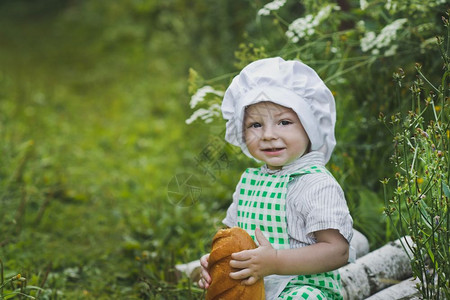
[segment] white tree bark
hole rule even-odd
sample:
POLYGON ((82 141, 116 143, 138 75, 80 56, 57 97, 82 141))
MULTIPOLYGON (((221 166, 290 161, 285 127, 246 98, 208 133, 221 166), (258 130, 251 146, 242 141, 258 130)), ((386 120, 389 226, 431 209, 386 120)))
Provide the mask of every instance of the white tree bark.
POLYGON ((175 266, 175 269, 179 278, 180 276, 181 278, 182 274, 183 274, 191 279, 192 282, 196 282, 200 279, 200 275, 201 269, 200 260, 196 260, 185 264, 180 264, 175 266))
MULTIPOLYGON (((412 274, 409 257, 401 245, 400 240, 396 240, 356 260, 356 262, 345 266, 339 269, 341 276, 343 287, 344 299, 364 299, 393 284, 410 277, 412 274)), ((410 238, 405 238, 410 242, 410 238)))
POLYGON ((418 279, 409 278, 409 279, 403 281, 399 283, 385 289, 373 295, 365 300, 388 300, 401 299, 416 300, 420 299, 420 292, 416 289, 416 284, 420 283, 418 279))
POLYGON ((361 257, 365 255, 369 252, 369 244, 368 240, 363 234, 358 231, 354 229, 353 230, 353 237, 350 244, 355 250, 356 252, 356 258, 357 258, 361 257))

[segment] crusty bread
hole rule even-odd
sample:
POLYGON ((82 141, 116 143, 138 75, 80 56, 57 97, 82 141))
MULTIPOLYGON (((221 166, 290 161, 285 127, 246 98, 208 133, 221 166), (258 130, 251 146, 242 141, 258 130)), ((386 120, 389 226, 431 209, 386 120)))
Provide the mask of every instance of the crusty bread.
POLYGON ((240 280, 234 280, 228 275, 237 270, 230 267, 229 263, 231 259, 231 254, 233 253, 256 248, 256 244, 246 231, 238 227, 234 227, 226 229, 222 229, 217 232, 213 239, 212 250, 209 257, 208 265, 212 281, 207 291, 206 300, 265 300, 264 285, 264 281, 261 279, 255 284, 248 286, 242 285, 240 280))

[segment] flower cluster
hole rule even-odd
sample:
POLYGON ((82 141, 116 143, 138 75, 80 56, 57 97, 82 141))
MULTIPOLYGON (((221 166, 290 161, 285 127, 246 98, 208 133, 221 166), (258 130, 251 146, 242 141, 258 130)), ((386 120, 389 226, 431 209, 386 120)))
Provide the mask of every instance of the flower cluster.
POLYGON ((216 104, 212 104, 211 106, 206 109, 202 108, 199 109, 194 112, 189 119, 186 120, 186 124, 190 124, 199 118, 203 120, 206 123, 211 123, 214 119, 214 117, 219 117, 221 112, 220 107, 220 105, 216 104))
MULTIPOLYGON (((220 105, 217 103, 207 103, 209 104, 207 108, 199 108, 186 120, 186 124, 190 124, 196 120, 200 118, 206 123, 211 123, 215 117, 219 117, 221 113, 220 105)), ((210 86, 206 85, 198 89, 195 94, 191 98, 190 105, 191 109, 193 109, 206 100, 208 96, 212 96, 214 98, 223 97, 224 93, 223 91, 217 90, 210 86)))
POLYGON ((328 18, 333 10, 338 10, 340 6, 332 5, 327 5, 322 7, 316 15, 309 14, 302 18, 299 18, 295 20, 290 24, 288 29, 286 35, 292 42, 296 43, 302 38, 310 36, 314 34, 316 29, 322 22, 328 18))
POLYGON ((223 91, 216 90, 212 87, 208 85, 207 85, 198 89, 195 94, 191 97, 190 105, 191 109, 195 108, 198 104, 204 101, 208 93, 209 94, 214 94, 221 97, 224 95, 223 91))
POLYGON ((275 11, 280 9, 281 7, 285 5, 286 1, 287 0, 275 0, 271 2, 266 4, 263 8, 258 11, 258 15, 266 16, 270 14, 271 11, 275 11))
MULTIPOLYGON (((384 52, 384 56, 391 56, 395 54, 398 46, 397 44, 392 45, 393 42, 397 40, 397 31, 402 28, 407 21, 406 17, 396 20, 390 24, 386 26, 381 30, 379 35, 372 31, 366 32, 364 36, 360 41, 360 46, 363 52, 371 51, 371 54, 375 55, 379 54, 381 49, 389 48, 384 52)), ((365 25, 362 23, 358 24, 362 27, 365 25)))
MULTIPOLYGON (((399 11, 408 9, 409 10, 421 11, 425 11, 429 9, 445 3, 448 1, 446 0, 436 0, 420 1, 422 0, 409 1, 387 0, 384 6, 386 10, 387 10, 391 13, 395 13, 399 11)), ((363 1, 365 0, 360 0, 363 1)))
POLYGON ((360 0, 360 6, 361 10, 365 10, 369 5, 370 4, 366 1, 368 0, 360 0))

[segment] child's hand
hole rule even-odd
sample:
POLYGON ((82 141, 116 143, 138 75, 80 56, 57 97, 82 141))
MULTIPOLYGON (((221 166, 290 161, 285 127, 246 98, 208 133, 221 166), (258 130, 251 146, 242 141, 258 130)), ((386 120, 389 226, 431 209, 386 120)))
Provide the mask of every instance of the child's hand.
POLYGON ((247 250, 232 254, 230 264, 231 267, 241 269, 239 271, 230 273, 230 277, 234 279, 245 279, 241 283, 245 285, 251 285, 255 283, 260 279, 267 275, 274 274, 274 272, 276 265, 277 250, 273 248, 270 243, 259 229, 255 229, 256 238, 260 245, 257 249, 247 250))
POLYGON ((200 260, 201 268, 201 277, 198 282, 199 287, 203 289, 208 289, 208 288, 211 283, 211 278, 208 271, 208 263, 209 257, 210 253, 203 255, 200 260))

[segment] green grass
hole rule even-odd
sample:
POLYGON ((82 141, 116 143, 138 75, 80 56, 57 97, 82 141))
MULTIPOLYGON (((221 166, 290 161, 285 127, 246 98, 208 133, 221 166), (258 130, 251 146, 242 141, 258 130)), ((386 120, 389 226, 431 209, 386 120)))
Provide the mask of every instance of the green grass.
POLYGON ((203 179, 193 159, 210 133, 193 132, 183 121, 189 116, 186 78, 187 74, 187 57, 180 57, 171 37, 160 34, 148 41, 115 42, 107 45, 87 36, 80 36, 77 30, 59 32, 56 26, 60 20, 52 15, 35 22, 13 19, 5 20, 0 33, 8 43, 0 49, 0 250, 6 277, 19 273, 28 279, 28 284, 45 288, 40 294, 42 299, 118 299, 180 297, 185 298, 194 297, 186 282, 175 284, 174 264, 198 258, 208 247, 210 238, 219 222, 219 216, 207 217, 207 200, 203 193, 195 204, 187 208, 179 207, 170 202, 167 195, 168 182, 178 173, 191 172, 203 179), (71 32, 74 36, 61 36, 61 32, 71 32), (151 42, 159 42, 159 47, 153 46, 151 42))

